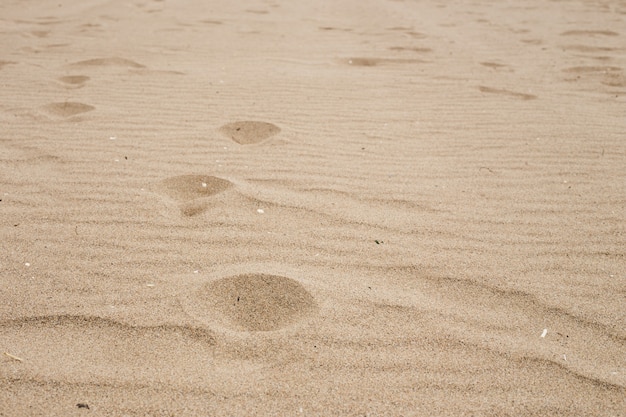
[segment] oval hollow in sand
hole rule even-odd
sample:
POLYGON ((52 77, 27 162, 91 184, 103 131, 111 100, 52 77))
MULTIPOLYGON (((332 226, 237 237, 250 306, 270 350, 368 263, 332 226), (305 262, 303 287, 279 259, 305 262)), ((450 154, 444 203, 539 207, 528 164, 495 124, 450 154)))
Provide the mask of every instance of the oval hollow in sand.
POLYGON ((54 115, 62 117, 71 117, 83 113, 91 111, 96 108, 90 105, 78 102, 60 102, 56 103, 51 103, 43 107, 45 110, 54 115))
POLYGON ((295 323, 314 311, 316 307, 316 303, 313 297, 301 284, 294 280, 283 276, 264 274, 244 274, 224 278, 214 281, 206 285, 198 292, 199 300, 204 305, 207 315, 217 317, 224 321, 227 326, 241 331, 268 331, 277 330, 295 323))
POLYGON ((63 76, 58 78, 58 80, 66 84, 75 85, 79 85, 84 83, 90 79, 90 77, 82 75, 70 75, 68 76, 63 76))
POLYGON ((346 60, 345 61, 348 65, 359 66, 368 67, 372 67, 378 65, 383 60, 376 58, 354 57, 346 60))
POLYGON ((103 67, 110 66, 124 67, 137 68, 145 68, 145 66, 134 61, 128 59, 116 57, 111 57, 109 58, 98 58, 85 60, 72 63, 71 66, 84 67, 90 67, 99 66, 103 67))
POLYGON ((171 177, 161 181, 160 186, 163 192, 173 199, 183 202, 198 198, 211 196, 219 193, 231 187, 232 183, 230 181, 217 177, 205 175, 182 175, 180 176, 171 177))
POLYGON ((259 143, 279 133, 282 130, 277 126, 271 123, 256 121, 239 121, 226 124, 219 128, 220 132, 235 142, 243 145, 259 143))

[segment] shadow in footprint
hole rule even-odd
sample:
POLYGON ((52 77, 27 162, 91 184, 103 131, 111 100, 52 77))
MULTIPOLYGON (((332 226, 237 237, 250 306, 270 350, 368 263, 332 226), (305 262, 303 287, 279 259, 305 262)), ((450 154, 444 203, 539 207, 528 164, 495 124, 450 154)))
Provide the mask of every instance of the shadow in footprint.
POLYGON ((210 319, 217 319, 223 326, 239 331, 273 331, 292 325, 303 319, 317 308, 315 300, 311 294, 298 282, 289 278, 276 275, 252 273, 232 276, 216 280, 207 284, 195 293, 195 307, 199 313, 210 319))
POLYGON ((243 145, 254 144, 262 142, 269 138, 278 134, 281 130, 279 127, 271 123, 256 121, 239 121, 226 124, 220 127, 219 130, 221 133, 235 142, 243 145))

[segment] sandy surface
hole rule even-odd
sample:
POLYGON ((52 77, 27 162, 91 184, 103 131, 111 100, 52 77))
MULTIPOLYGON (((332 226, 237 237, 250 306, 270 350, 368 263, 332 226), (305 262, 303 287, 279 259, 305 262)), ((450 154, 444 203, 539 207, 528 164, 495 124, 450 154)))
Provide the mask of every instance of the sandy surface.
POLYGON ((4 0, 0 10, 0 416, 169 415, 372 415, 618 416, 626 410, 626 1, 294 1, 4 0))

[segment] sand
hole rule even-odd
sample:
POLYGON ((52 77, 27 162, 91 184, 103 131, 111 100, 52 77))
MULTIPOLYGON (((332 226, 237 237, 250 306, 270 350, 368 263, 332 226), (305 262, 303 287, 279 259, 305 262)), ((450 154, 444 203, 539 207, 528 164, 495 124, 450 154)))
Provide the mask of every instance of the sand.
POLYGON ((0 5, 0 416, 192 416, 209 415, 474 416, 623 415, 626 408, 626 2, 622 1, 247 1, 5 0, 0 5))

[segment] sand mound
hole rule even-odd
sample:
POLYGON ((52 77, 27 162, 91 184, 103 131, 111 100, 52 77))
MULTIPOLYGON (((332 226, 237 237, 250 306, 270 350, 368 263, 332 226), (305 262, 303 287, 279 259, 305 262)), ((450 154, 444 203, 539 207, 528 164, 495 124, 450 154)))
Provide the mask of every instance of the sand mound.
POLYGON ((210 283, 198 292, 200 302, 205 304, 207 314, 218 316, 230 327, 238 330, 253 331, 266 331, 277 330, 299 321, 314 310, 316 305, 315 300, 307 290, 295 280, 281 276, 261 274, 244 274, 220 279, 210 283))
POLYGON ((219 128, 220 132, 235 142, 243 145, 259 143, 279 133, 282 130, 277 126, 271 123, 256 121, 240 121, 227 124, 219 128))

